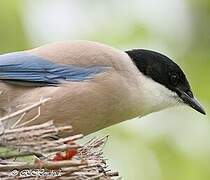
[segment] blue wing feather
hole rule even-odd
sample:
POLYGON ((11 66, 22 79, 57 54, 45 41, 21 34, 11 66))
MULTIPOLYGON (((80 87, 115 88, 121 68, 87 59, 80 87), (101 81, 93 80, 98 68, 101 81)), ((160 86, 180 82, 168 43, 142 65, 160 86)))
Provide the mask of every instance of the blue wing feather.
POLYGON ((96 75, 105 71, 105 66, 100 66, 80 67, 72 65, 67 65, 57 64, 50 61, 34 55, 24 52, 19 52, 17 53, 11 53, 3 55, 0 55, 0 80, 13 83, 17 82, 21 82, 22 85, 27 84, 27 83, 34 86, 42 86, 57 85, 65 81, 82 81, 87 80, 92 78, 96 75))

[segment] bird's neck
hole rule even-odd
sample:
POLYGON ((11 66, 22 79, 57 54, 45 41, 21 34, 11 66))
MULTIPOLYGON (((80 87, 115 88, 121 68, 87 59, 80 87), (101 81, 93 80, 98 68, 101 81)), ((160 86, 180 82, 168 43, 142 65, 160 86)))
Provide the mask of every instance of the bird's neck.
POLYGON ((174 106, 178 104, 176 100, 176 93, 175 93, 168 89, 164 86, 147 77, 141 73, 139 73, 136 77, 135 84, 131 85, 130 87, 132 103, 133 112, 134 114, 138 114, 138 116, 143 116, 150 113, 159 111, 166 108, 174 106))

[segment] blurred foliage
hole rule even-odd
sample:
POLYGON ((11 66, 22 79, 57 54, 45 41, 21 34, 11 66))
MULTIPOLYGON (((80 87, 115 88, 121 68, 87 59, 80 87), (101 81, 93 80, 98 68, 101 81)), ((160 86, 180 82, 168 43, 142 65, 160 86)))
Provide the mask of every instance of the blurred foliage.
MULTIPOLYGON (((99 134, 111 133, 111 136, 106 147, 106 155, 111 159, 112 169, 119 170, 124 179, 133 180, 210 180, 210 155, 206 154, 201 154, 198 156, 194 156, 178 148, 177 142, 168 136, 158 136, 155 138, 146 138, 127 128, 120 126, 116 126, 102 131, 99 134)), ((157 34, 152 34, 150 30, 142 23, 138 20, 128 21, 127 26, 119 24, 117 20, 113 20, 101 26, 94 29, 96 30, 83 38, 103 42, 118 47, 126 47, 132 45, 134 46, 139 44, 139 42, 148 42, 152 39, 156 39, 160 44, 163 43, 171 47, 170 49, 177 57, 179 63, 182 66, 191 82, 194 92, 208 105, 210 101, 210 52, 210 0, 204 0, 198 1, 194 0, 186 0, 188 7, 191 9, 192 29, 190 42, 180 44, 167 38, 166 36, 157 34), (185 45, 187 49, 180 55, 180 51, 185 45)), ((15 0, 11 1, 1 0, 0 5, 0 53, 21 50, 29 47, 31 43, 23 25, 23 20, 22 16, 23 4, 27 2, 15 0)), ((91 3, 95 3, 99 1, 92 1, 84 4, 92 9, 91 3)), ((210 141, 208 137, 202 141, 210 141)), ((166 121, 171 118, 168 115, 166 121)), ((182 121, 186 120, 184 115, 182 121)), ((108 5, 112 5, 111 0, 108 5)), ((121 2, 117 3, 120 7, 121 2)), ((195 140, 194 145, 198 144, 195 140)), ((178 127, 176 132, 179 133, 178 127)), ((191 138, 195 135, 192 133, 191 138)), ((51 31, 45 27, 47 31, 51 31)), ((180 123, 180 127, 184 125, 180 123)), ((42 1, 39 2, 41 6, 42 1)), ((199 125, 197 128, 201 128, 199 125)))
POLYGON ((101 42, 108 44, 110 44, 116 47, 120 47, 121 44, 125 45, 132 42, 132 44, 136 43, 143 40, 144 39, 146 39, 148 35, 148 32, 146 28, 142 25, 137 22, 134 22, 130 23, 129 29, 122 30, 117 23, 118 22, 112 22, 112 25, 101 27, 95 32, 94 33, 89 35, 88 39, 101 42), (100 35, 103 34, 103 36, 100 35))
POLYGON ((109 133, 111 129, 113 131, 105 149, 106 157, 113 157, 108 161, 112 163, 113 168, 117 168, 121 167, 120 172, 125 179, 134 180, 142 179, 147 180, 210 180, 210 155, 205 154, 197 157, 189 154, 189 153, 179 149, 175 142, 172 139, 165 136, 160 136, 155 139, 149 139, 144 136, 139 136, 139 133, 132 132, 126 128, 120 128, 120 130, 116 127, 114 128, 110 128, 104 132, 109 133), (115 162, 112 162, 114 158, 115 162))
POLYGON ((5 1, 0 1, 0 25, 1 23, 0 30, 0 52, 1 54, 5 52, 15 51, 20 50, 27 48, 28 42, 26 35, 24 32, 24 29, 22 25, 21 16, 19 5, 20 5, 20 1, 15 0, 11 1, 7 1, 3 0, 5 1))
POLYGON ((210 73, 209 69, 210 65, 210 51, 209 53, 210 45, 210 1, 206 0, 197 1, 193 0, 189 1, 189 5, 192 9, 192 14, 193 24, 192 22, 193 27, 192 31, 193 33, 191 43, 188 49, 188 50, 183 58, 187 59, 186 65, 185 63, 184 66, 189 73, 190 74, 190 79, 192 79, 192 84, 195 90, 195 91, 199 92, 199 96, 203 98, 204 100, 209 101, 210 101, 210 85, 209 81, 210 73))

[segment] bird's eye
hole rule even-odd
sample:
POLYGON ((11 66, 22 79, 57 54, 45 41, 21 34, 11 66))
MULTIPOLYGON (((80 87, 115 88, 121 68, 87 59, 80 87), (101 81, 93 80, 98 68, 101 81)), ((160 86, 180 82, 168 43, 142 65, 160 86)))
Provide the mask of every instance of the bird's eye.
POLYGON ((179 79, 177 75, 175 74, 174 74, 170 76, 170 80, 171 84, 175 86, 179 83, 179 79))

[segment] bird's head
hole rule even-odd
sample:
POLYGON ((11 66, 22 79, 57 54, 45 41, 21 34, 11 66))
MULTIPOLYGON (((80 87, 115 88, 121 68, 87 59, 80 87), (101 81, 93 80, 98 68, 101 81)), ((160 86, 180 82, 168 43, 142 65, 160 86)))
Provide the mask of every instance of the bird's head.
POLYGON ((191 107, 201 113, 205 114, 203 107, 199 103, 194 97, 189 83, 184 73, 179 66, 166 56, 162 54, 153 51, 141 49, 134 49, 126 52, 133 61, 136 66, 142 75, 145 77, 144 82, 142 82, 142 86, 148 86, 144 90, 144 96, 145 94, 148 106, 154 106, 152 110, 149 109, 148 111, 156 111, 167 107, 172 105, 181 104, 185 104, 191 107))

